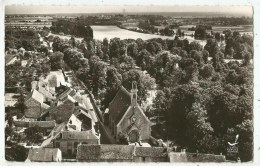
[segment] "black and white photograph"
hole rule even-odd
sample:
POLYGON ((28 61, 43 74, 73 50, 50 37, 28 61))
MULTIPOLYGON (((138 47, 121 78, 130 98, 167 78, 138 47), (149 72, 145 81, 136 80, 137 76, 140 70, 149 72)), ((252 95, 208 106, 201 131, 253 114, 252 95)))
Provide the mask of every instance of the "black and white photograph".
POLYGON ((190 5, 146 4, 117 5, 101 2, 97 6, 86 2, 83 4, 44 5, 30 4, 8 4, 4 6, 4 25, 3 29, 4 61, 3 73, 4 77, 3 121, 5 162, 11 164, 15 162, 108 162, 162 163, 251 163, 257 158, 254 154, 254 115, 255 111, 254 86, 254 19, 254 5, 190 5))

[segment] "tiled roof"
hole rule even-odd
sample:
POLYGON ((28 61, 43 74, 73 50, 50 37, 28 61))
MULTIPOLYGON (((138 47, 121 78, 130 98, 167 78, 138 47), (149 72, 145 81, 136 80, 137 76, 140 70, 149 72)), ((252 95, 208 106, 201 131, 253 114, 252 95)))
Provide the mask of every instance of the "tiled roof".
POLYGON ((142 157, 166 157, 167 155, 167 149, 162 147, 136 147, 135 154, 135 156, 142 157))
POLYGON ((37 126, 43 128, 54 128, 56 123, 54 122, 56 121, 31 121, 33 122, 29 122, 29 127, 32 127, 37 126))
POLYGON ((33 90, 33 91, 29 93, 25 99, 25 103, 28 99, 32 98, 39 102, 39 103, 43 103, 44 99, 43 95, 36 90, 33 90))
POLYGON ((73 97, 75 94, 76 96, 76 91, 75 90, 71 88, 67 88, 66 90, 59 95, 58 94, 57 99, 61 99, 62 100, 68 96, 69 95, 73 97))
POLYGON ((124 159, 133 159, 134 147, 135 146, 129 145, 108 145, 104 144, 100 145, 84 145, 84 144, 78 146, 77 159, 80 160, 110 160, 119 159, 117 160, 124 159))
POLYGON ((175 152, 171 152, 168 154, 170 162, 225 162, 225 156, 223 155, 205 154, 199 153, 198 154, 194 153, 185 153, 175 152))
POLYGON ((39 162, 39 161, 44 162, 49 162, 54 161, 54 160, 57 156, 58 155, 58 151, 61 151, 57 148, 37 148, 33 149, 30 149, 29 152, 27 160, 28 158, 30 161, 39 162))
POLYGON ((94 139, 98 140, 99 139, 98 136, 97 136, 90 130, 86 131, 64 131, 60 132, 62 133, 62 139, 71 139, 76 140, 74 139, 79 140, 85 140, 94 139))
POLYGON ((124 114, 127 110, 131 103, 131 96, 129 92, 122 86, 118 91, 116 95, 112 101, 109 106, 109 113, 110 115, 115 121, 117 123, 119 122, 124 114))
POLYGON ((90 111, 79 110, 75 112, 74 113, 74 114, 78 119, 79 115, 83 115, 89 118, 90 119, 92 119, 91 115, 89 113, 90 111))
POLYGON ((14 120, 14 125, 17 127, 32 127, 37 126, 41 128, 51 128, 55 127, 55 121, 28 121, 16 120, 15 122, 14 120))
POLYGON ((14 125, 14 126, 19 127, 29 127, 29 122, 24 121, 20 120, 15 120, 13 121, 14 125))

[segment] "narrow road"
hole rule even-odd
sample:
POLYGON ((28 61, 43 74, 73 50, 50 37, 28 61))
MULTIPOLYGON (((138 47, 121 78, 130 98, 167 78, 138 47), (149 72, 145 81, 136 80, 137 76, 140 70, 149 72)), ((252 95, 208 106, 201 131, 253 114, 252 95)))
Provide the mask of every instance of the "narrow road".
POLYGON ((76 80, 77 84, 85 90, 85 92, 89 95, 92 106, 93 104, 94 111, 98 120, 99 124, 99 127, 101 135, 101 144, 116 144, 116 142, 110 130, 104 125, 103 120, 102 114, 100 110, 99 109, 96 104, 93 96, 90 92, 86 86, 82 81, 77 78, 73 70, 72 70, 68 67, 71 71, 72 77, 76 80))

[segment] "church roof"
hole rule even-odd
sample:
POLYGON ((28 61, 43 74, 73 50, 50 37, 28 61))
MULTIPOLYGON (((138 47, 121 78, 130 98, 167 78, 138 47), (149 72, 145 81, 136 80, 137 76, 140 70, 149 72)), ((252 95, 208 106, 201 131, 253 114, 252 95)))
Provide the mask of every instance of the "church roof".
POLYGON ((123 115, 124 115, 131 103, 131 96, 129 92, 122 86, 121 86, 113 100, 111 102, 109 106, 109 113, 110 115, 115 121, 117 124, 121 119, 123 115))

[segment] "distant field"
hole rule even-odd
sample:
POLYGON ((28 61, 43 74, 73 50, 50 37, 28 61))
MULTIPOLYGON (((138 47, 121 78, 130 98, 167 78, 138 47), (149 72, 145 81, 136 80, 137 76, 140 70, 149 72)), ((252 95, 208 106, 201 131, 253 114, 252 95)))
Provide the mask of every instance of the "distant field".
MULTIPOLYGON (((170 37, 166 36, 150 34, 147 34, 135 32, 123 29, 121 29, 115 26, 91 26, 93 30, 93 33, 94 39, 103 41, 104 38, 106 38, 109 40, 113 38, 117 37, 121 39, 135 39, 140 38, 144 40, 152 39, 153 38, 172 39, 176 38, 175 37, 175 36, 170 37)), ((199 42, 202 46, 205 46, 206 42, 206 40, 196 40, 193 38, 189 36, 185 36, 185 37, 181 39, 188 39, 190 42, 195 41, 199 42)), ((63 39, 66 39, 68 40, 72 37, 69 35, 61 35, 50 33, 49 35, 57 36, 63 39)), ((84 38, 77 38, 77 36, 75 39, 80 41, 84 38)))
POLYGON ((159 35, 149 34, 140 33, 123 29, 119 28, 116 26, 91 26, 91 27, 93 30, 94 39, 101 40, 105 39, 103 38, 107 38, 109 39, 117 37, 121 39, 133 39, 142 38, 140 39, 147 40, 153 38, 171 39, 174 39, 174 35, 173 37, 159 35))

